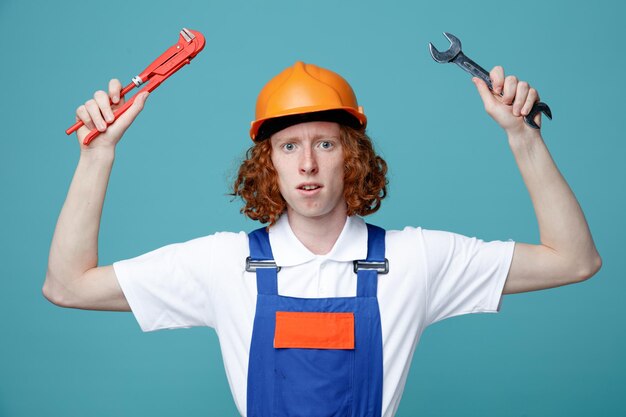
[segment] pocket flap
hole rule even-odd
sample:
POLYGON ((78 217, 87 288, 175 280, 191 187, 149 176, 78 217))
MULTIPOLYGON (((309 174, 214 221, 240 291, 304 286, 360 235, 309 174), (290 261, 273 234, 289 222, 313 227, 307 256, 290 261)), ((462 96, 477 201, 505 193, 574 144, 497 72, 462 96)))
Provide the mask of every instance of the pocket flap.
POLYGON ((276 316, 276 325, 274 343, 274 348, 302 348, 325 349, 354 349, 354 314, 350 312, 335 313, 327 312, 285 312, 277 311, 276 316))

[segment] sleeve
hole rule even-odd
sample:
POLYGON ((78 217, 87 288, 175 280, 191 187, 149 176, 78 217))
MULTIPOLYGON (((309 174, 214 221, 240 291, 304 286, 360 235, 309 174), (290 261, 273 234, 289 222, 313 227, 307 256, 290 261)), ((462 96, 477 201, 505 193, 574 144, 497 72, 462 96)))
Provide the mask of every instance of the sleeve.
POLYGON ((499 312, 503 289, 511 263, 515 241, 492 241, 488 242, 472 237, 472 238, 450 232, 423 230, 424 245, 426 264, 428 302, 427 311, 428 325, 450 317, 471 313, 492 312, 499 312))
POLYGON ((134 258, 116 262, 113 265, 118 281, 135 317, 143 331, 149 331, 197 326, 205 326, 214 327, 214 315, 212 311, 211 293, 212 285, 211 263, 214 241, 214 235, 162 247, 134 258))

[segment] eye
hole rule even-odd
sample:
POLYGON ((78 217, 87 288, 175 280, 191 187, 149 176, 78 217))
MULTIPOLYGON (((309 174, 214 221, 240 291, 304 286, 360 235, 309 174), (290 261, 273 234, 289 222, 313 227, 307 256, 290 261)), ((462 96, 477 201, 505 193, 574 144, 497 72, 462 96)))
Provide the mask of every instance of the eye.
POLYGON ((295 148, 295 144, 293 143, 286 143, 282 145, 282 147, 284 150, 289 152, 294 150, 295 148))
POLYGON ((332 142, 328 141, 322 141, 319 146, 323 149, 330 149, 335 145, 332 142))

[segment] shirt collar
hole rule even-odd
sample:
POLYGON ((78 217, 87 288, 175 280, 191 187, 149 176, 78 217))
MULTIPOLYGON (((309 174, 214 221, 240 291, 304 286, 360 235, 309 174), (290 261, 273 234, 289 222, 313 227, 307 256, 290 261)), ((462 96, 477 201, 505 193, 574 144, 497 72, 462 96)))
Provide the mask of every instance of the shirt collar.
POLYGON ((301 243, 293 232, 289 224, 288 217, 285 212, 269 230, 269 237, 275 261, 278 266, 294 266, 306 263, 315 259, 325 260, 328 259, 341 262, 365 259, 367 255, 367 228, 364 220, 356 216, 352 216, 348 217, 344 225, 343 229, 333 247, 328 254, 322 255, 315 255, 301 243))

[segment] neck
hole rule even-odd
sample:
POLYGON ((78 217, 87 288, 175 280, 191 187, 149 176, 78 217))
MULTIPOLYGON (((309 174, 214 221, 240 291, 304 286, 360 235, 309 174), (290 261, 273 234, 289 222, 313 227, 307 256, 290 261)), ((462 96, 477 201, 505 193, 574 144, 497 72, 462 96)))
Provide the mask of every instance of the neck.
POLYGON ((319 218, 311 218, 300 216, 288 209, 287 213, 290 227, 295 235, 302 244, 313 253, 317 255, 323 255, 330 252, 342 231, 346 221, 347 217, 345 210, 340 210, 319 218))

